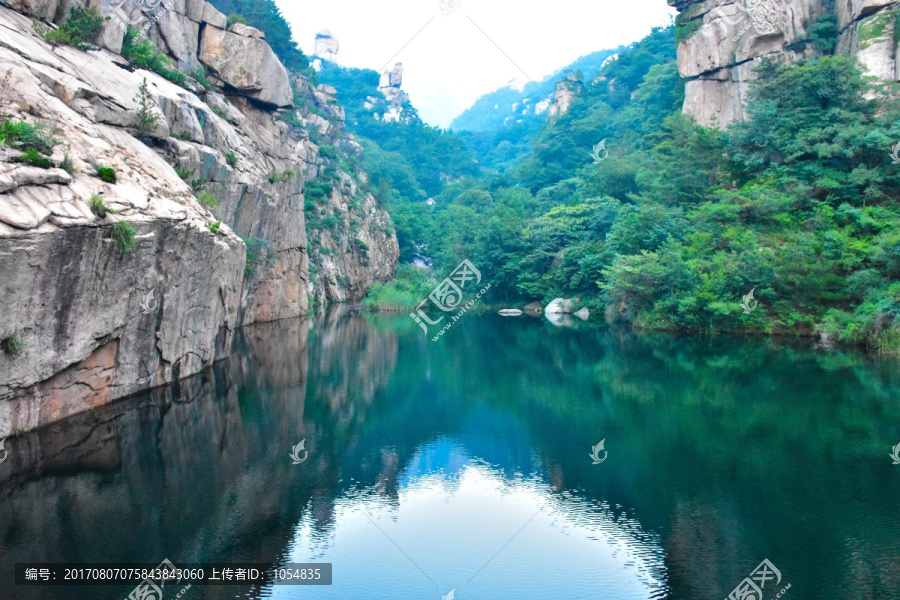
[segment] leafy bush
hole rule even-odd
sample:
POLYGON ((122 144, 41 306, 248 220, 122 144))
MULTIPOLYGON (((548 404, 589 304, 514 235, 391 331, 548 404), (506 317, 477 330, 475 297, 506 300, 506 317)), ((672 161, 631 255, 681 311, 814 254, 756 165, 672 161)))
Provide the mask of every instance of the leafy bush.
POLYGON ((333 191, 333 185, 328 181, 317 177, 306 185, 304 191, 307 198, 314 200, 320 203, 325 203, 331 195, 333 191))
POLYGON ((269 177, 268 179, 271 184, 273 184, 278 183, 282 181, 281 176, 276 172, 272 172, 269 177))
POLYGON ((286 181, 290 181, 296 177, 296 173, 293 169, 289 168, 284 171, 282 175, 282 179, 286 181))
POLYGON ((92 212, 99 218, 105 218, 106 214, 115 213, 115 211, 108 207, 105 203, 102 197, 98 193, 93 193, 89 201, 89 206, 92 212))
POLYGON ((28 348, 18 332, 14 332, 5 335, 0 342, 0 351, 14 358, 21 356, 28 353, 28 348))
MULTIPOLYGON (((191 181, 191 186, 194 192, 199 192, 205 190, 207 181, 201 178, 198 178, 191 181)), ((193 172, 193 170, 190 171, 193 172)))
POLYGON ((0 143, 22 150, 34 149, 43 154, 51 155, 53 146, 59 142, 51 136, 45 133, 43 123, 32 124, 21 120, 14 121, 4 120, 0 127, 0 143))
POLYGON ((185 179, 194 173, 196 169, 182 169, 178 167, 173 167, 176 173, 181 179, 185 179))
POLYGON ((193 142, 194 140, 192 134, 188 131, 184 131, 184 132, 173 134, 172 137, 185 141, 193 142))
POLYGON ((48 159, 40 154, 35 148, 28 148, 23 155, 22 160, 25 164, 41 168, 48 169, 53 167, 53 163, 48 159))
POLYGON ((188 76, 176 68, 172 68, 172 61, 163 53, 157 50, 153 44, 143 36, 139 30, 133 27, 129 26, 126 31, 123 41, 121 55, 139 67, 153 71, 170 81, 183 87, 187 82, 188 76))
POLYGON ((76 6, 71 9, 68 19, 59 25, 58 29, 54 30, 45 28, 35 21, 35 30, 53 44, 62 44, 71 45, 83 49, 90 48, 102 30, 107 18, 101 16, 96 8, 87 8, 76 6))
POLYGON ((390 311, 399 311, 412 310, 424 300, 433 289, 434 284, 429 282, 425 272, 410 265, 403 265, 398 270, 394 280, 385 284, 375 283, 361 302, 362 306, 373 310, 390 311))
POLYGON ((246 246, 246 263, 244 273, 245 278, 250 277, 255 271, 256 267, 264 262, 268 252, 269 244, 268 240, 257 238, 242 238, 246 246))
POLYGON ((225 155, 226 160, 230 166, 235 167, 238 162, 238 158, 234 152, 226 152, 225 155))
POLYGON ((103 181, 108 183, 113 184, 117 183, 117 176, 115 171, 112 167, 108 167, 103 165, 96 165, 96 172, 99 178, 103 181))
POLYGON ((114 244, 123 255, 127 255, 136 245, 135 237, 138 230, 127 220, 124 219, 113 224, 111 232, 111 237, 114 244))
POLYGON ((210 222, 204 223, 211 233, 215 235, 219 233, 222 222, 220 219, 215 222, 210 222))
POLYGON ((230 14, 227 19, 227 26, 230 27, 236 23, 247 24, 247 20, 243 15, 239 14, 230 14))
POLYGON ((197 200, 201 205, 210 209, 215 208, 218 203, 217 197, 213 194, 208 192, 204 192, 197 196, 197 200))

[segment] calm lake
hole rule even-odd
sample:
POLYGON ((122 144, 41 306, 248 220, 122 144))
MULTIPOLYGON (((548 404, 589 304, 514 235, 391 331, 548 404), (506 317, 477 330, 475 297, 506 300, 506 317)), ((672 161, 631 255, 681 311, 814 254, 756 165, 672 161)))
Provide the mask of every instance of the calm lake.
POLYGON ((6 441, 9 458, 0 465, 0 598, 123 600, 133 587, 15 587, 11 571, 15 562, 200 562, 333 563, 332 586, 193 586, 182 599, 260 598, 438 600, 452 592, 456 600, 724 599, 767 558, 781 579, 764 579, 763 598, 810 599, 900 599, 900 468, 888 455, 900 439, 900 363, 771 340, 696 339, 630 333, 594 327, 557 328, 542 318, 468 314, 435 343, 407 315, 381 316, 340 309, 306 322, 258 325, 238 331, 233 357, 205 374, 6 441), (308 458, 296 466, 289 454, 303 439, 308 458))

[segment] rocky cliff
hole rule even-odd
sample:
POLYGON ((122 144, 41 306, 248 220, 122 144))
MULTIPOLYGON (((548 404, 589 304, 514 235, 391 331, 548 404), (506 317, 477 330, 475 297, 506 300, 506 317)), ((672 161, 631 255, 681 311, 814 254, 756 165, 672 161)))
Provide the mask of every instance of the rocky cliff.
POLYGON ((680 10, 676 23, 679 72, 687 79, 684 112, 702 124, 724 126, 743 119, 748 82, 754 77, 753 70, 765 55, 792 62, 815 51, 809 42, 815 25, 828 16, 836 17, 839 36, 837 50, 856 57, 871 75, 884 79, 896 79, 899 72, 897 62, 897 38, 894 33, 900 2, 884 0, 736 0, 669 0, 669 4, 680 10))
POLYGON ((392 277, 399 252, 388 217, 371 196, 353 187, 366 176, 340 157, 361 150, 340 128, 343 113, 328 93, 284 69, 259 30, 229 20, 203 0, 173 0, 150 12, 140 3, 39 0, 0 0, 0 190, 0 412, 0 437, 35 428, 107 402, 199 372, 229 353, 234 330, 240 325, 306 315, 310 295, 322 301, 358 300, 374 281, 392 277), (338 182, 325 193, 330 229, 315 234, 317 248, 326 248, 331 260, 317 279, 309 275, 306 211, 325 173, 338 182), (54 32, 64 29, 71 10, 88 3, 107 17, 93 43, 60 43, 54 32))

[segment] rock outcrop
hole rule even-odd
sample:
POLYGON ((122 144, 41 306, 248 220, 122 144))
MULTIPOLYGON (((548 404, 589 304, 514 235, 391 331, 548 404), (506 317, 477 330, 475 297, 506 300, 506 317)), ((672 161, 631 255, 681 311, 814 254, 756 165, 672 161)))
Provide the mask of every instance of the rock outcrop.
POLYGON ((390 280, 394 275, 399 258, 399 247, 389 216, 370 190, 366 173, 354 167, 364 149, 344 129, 344 109, 337 104, 336 89, 325 84, 313 89, 307 87, 307 102, 318 111, 301 118, 322 144, 334 153, 329 157, 320 157, 307 196, 309 251, 312 277, 310 292, 318 308, 329 302, 359 302, 374 282, 390 280))
MULTIPOLYGON (((135 2, 126 17, 114 13, 96 40, 100 48, 89 51, 48 43, 33 26, 31 14, 51 27, 80 1, 0 0, 0 120, 39 126, 53 148, 50 168, 25 163, 24 149, 0 142, 0 355, 0 437, 34 428, 105 403, 203 371, 229 354, 236 326, 306 315, 310 294, 324 301, 358 300, 374 281, 392 278, 399 252, 387 214, 371 198, 347 183, 330 194, 332 220, 352 234, 330 236, 331 259, 325 284, 315 286, 310 278, 305 208, 309 206, 309 190, 337 160, 323 155, 322 145, 362 151, 339 127, 344 113, 328 94, 296 76, 293 82, 258 30, 238 22, 228 27, 226 17, 202 0, 179 0, 149 15, 135 2), (154 72, 141 70, 119 54, 127 25, 136 24, 158 49, 183 69, 199 67, 207 72, 179 73, 179 86, 154 72), (295 93, 313 98, 305 107, 292 109, 295 93), (98 166, 111 168, 116 177, 99 178, 98 166), (362 210, 354 211, 356 193, 362 210)), ((337 178, 365 181, 365 173, 331 168, 337 178)), ((90 4, 108 11, 110 4, 91 0, 90 4)))
MULTIPOLYGON (((329 30, 322 30, 316 35, 315 39, 313 57, 317 59, 334 62, 339 52, 340 48, 339 42, 332 34, 329 30)), ((321 64, 316 70, 320 70, 321 64)))
POLYGON ((228 31, 212 27, 206 27, 200 43, 199 58, 209 68, 220 84, 234 89, 244 96, 275 107, 292 107, 293 95, 286 69, 280 62, 265 40, 260 38, 258 30, 237 23, 228 31))
MULTIPOLYGON (((754 76, 753 70, 762 58, 768 56, 781 60, 794 61, 815 51, 808 42, 812 25, 826 14, 826 3, 821 0, 687 0, 669 0, 680 12, 677 19, 678 63, 680 74, 687 79, 684 112, 703 125, 725 126, 743 119, 748 83, 754 76)), ((888 0, 834 0, 839 36, 838 50, 854 56, 869 73, 883 79, 897 79, 897 49, 894 26, 900 7, 900 2, 888 0)))
POLYGON ((572 74, 557 83, 553 98, 548 108, 548 117, 551 118, 563 115, 568 112, 575 97, 580 94, 584 86, 584 80, 576 74, 572 74))
POLYGON ((402 63, 396 63, 392 69, 383 71, 379 79, 378 90, 384 98, 368 96, 364 106, 372 111, 375 118, 387 122, 411 122, 412 114, 405 110, 410 98, 402 89, 403 74, 404 70, 402 63))

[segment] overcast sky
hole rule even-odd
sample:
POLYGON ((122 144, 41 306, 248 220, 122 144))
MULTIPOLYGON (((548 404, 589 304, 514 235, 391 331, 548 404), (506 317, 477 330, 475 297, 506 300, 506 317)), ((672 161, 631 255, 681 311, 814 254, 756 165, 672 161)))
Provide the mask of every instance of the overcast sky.
POLYGON ((296 39, 305 53, 312 54, 315 34, 326 28, 340 41, 339 65, 378 70, 402 61, 405 69, 403 87, 427 123, 445 127, 480 96, 508 84, 512 79, 537 81, 585 54, 640 40, 655 26, 667 23, 674 12, 664 0, 352 0, 275 0, 291 25, 296 39), (441 1, 454 10, 446 13, 441 10, 441 1))

